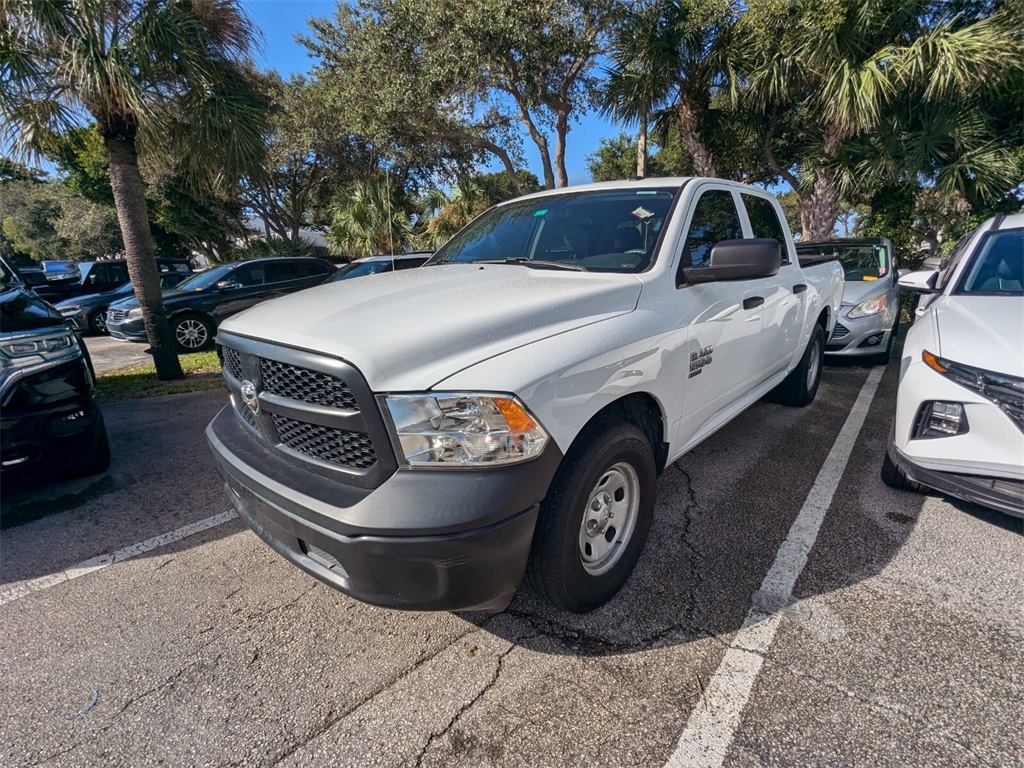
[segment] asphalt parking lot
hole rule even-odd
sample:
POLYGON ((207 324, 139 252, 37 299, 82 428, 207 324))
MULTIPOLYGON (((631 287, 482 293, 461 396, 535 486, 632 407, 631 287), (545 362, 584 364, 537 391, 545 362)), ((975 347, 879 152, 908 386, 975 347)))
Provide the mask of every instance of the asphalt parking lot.
POLYGON ((114 461, 105 475, 2 498, 5 518, 38 519, 3 530, 0 569, 1 765, 686 766, 1001 766, 1024 765, 1019 723, 1024 710, 1024 589, 1020 566, 1024 540, 1019 520, 951 499, 893 491, 878 479, 898 376, 897 362, 883 370, 854 365, 828 366, 816 402, 802 411, 761 402, 663 473, 652 534, 634 577, 611 603, 585 617, 558 613, 522 588, 507 611, 496 615, 398 612, 366 606, 331 590, 283 561, 231 515, 202 432, 226 398, 221 390, 104 405, 114 461))

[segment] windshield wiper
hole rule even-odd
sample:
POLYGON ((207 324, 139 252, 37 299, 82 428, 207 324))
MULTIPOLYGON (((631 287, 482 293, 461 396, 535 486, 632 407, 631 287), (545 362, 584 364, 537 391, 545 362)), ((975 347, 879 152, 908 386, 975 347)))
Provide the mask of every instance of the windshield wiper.
POLYGON ((574 271, 589 271, 581 265, 566 262, 528 259, 520 257, 509 257, 501 259, 488 259, 478 260, 472 263, 483 264, 508 264, 521 265, 543 269, 558 269, 574 271))

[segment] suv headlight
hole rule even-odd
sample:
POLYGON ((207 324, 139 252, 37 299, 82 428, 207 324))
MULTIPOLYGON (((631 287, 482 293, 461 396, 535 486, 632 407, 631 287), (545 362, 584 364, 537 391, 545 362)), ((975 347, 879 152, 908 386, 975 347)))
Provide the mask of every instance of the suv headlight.
POLYGON ((888 297, 884 293, 883 295, 869 298, 862 301, 847 313, 848 318, 859 318, 878 314, 886 310, 888 303, 888 297))
POLYGON ((423 393, 417 394, 386 395, 385 399, 404 462, 410 466, 489 466, 509 464, 534 458, 542 453, 549 435, 518 400, 513 396, 472 393, 423 393))
POLYGON ((934 371, 965 388, 978 394, 996 405, 1020 430, 1024 432, 1024 378, 1013 376, 968 365, 939 357, 924 349, 922 356, 923 362, 934 371))
POLYGON ((133 319, 142 317, 143 312, 141 307, 137 307, 132 309, 128 311, 126 315, 126 319, 133 319))
POLYGON ((0 339, 0 368, 7 369, 20 368, 66 357, 72 357, 79 349, 79 343, 76 335, 69 329, 65 327, 54 331, 17 336, 0 339))

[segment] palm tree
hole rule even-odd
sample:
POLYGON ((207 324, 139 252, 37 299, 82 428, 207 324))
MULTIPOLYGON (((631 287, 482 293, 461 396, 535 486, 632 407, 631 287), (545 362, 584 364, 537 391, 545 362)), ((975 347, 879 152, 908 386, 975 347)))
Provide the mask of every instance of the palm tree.
MULTIPOLYGON (((896 3, 885 0, 834 0, 826 5, 804 0, 792 3, 753 2, 740 23, 739 69, 742 74, 738 98, 764 112, 768 126, 764 143, 765 157, 776 173, 790 183, 799 196, 803 238, 824 239, 831 235, 839 209, 845 163, 854 138, 877 142, 887 130, 895 132, 885 142, 887 151, 900 133, 905 140, 909 134, 898 126, 921 122, 923 116, 946 110, 944 106, 975 93, 995 88, 1007 78, 1021 77, 1022 48, 1008 10, 980 19, 960 17, 936 20, 930 13, 934 4, 924 0, 896 3), (805 115, 803 130, 811 139, 798 173, 774 156, 773 144, 778 118, 785 113, 805 115)), ((967 122, 954 131, 958 144, 946 158, 962 179, 982 171, 1005 175, 1006 160, 990 150, 991 136, 969 132, 967 122)), ((876 172, 887 161, 882 151, 873 158, 876 172)), ((923 166, 937 159, 920 144, 923 153, 932 155, 923 166)), ((914 153, 901 152, 903 160, 914 153)))
POLYGON ((488 196, 482 184, 476 179, 466 177, 459 180, 450 195, 439 189, 431 189, 418 201, 419 217, 416 227, 420 230, 415 239, 416 243, 432 251, 444 244, 473 219, 497 202, 488 196))
POLYGON ((336 253, 360 256, 367 256, 383 253, 400 253, 406 244, 411 228, 411 222, 402 200, 402 191, 399 185, 388 176, 374 176, 354 182, 347 195, 338 199, 333 205, 331 229, 326 236, 327 242, 336 253))
POLYGON ((681 140, 692 159, 695 173, 701 176, 717 176, 718 172, 712 147, 709 120, 713 95, 728 85, 728 59, 726 55, 740 6, 736 0, 657 0, 627 15, 616 34, 609 58, 611 65, 606 70, 608 77, 603 103, 605 113, 640 126, 638 153, 638 175, 643 175, 647 122, 658 109, 667 105, 674 111, 681 140))
POLYGON ((130 274, 140 305, 159 379, 182 377, 174 340, 164 312, 139 160, 140 151, 159 148, 181 161, 195 179, 245 167, 260 155, 262 117, 241 67, 254 39, 254 30, 236 0, 3 0, 0 10, 0 141, 17 153, 39 155, 50 137, 94 120, 103 141, 130 274))

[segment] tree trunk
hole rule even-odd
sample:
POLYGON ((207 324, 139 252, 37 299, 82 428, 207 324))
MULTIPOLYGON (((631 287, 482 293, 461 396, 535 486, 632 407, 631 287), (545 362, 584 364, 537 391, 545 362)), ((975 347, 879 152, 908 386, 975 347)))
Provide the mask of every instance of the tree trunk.
POLYGON ((832 237, 839 210, 839 191, 833 175, 830 169, 819 166, 815 170, 814 183, 808 194, 801 195, 800 208, 802 231, 802 240, 807 241, 827 240, 832 237))
POLYGON ((557 178, 557 186, 561 188, 567 187, 569 184, 565 163, 566 141, 568 130, 568 112, 558 112, 556 119, 556 141, 554 161, 557 178))
MULTIPOLYGON (((826 240, 833 236, 835 224, 839 214, 840 204, 840 195, 834 172, 823 163, 819 163, 814 172, 814 182, 807 196, 801 194, 800 204, 802 231, 802 239, 811 241, 826 240)), ((824 158, 836 157, 841 141, 841 131, 836 125, 830 125, 825 128, 822 146, 824 158)))
POLYGON ((699 118, 696 111, 686 98, 681 98, 677 105, 677 110, 679 118, 681 139, 690 154, 694 164, 695 176, 718 177, 713 154, 701 135, 699 118))
POLYGON ((162 292, 146 205, 144 184, 138 165, 134 137, 134 127, 129 126, 115 131, 107 130, 103 133, 114 199, 124 243, 128 270, 142 313, 151 352, 159 380, 182 379, 183 374, 177 355, 176 345, 162 303, 162 292))
POLYGON ((636 175, 640 178, 644 178, 646 173, 647 147, 647 131, 648 127, 646 115, 642 115, 640 119, 637 140, 637 156, 636 175))

